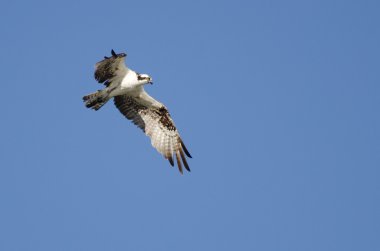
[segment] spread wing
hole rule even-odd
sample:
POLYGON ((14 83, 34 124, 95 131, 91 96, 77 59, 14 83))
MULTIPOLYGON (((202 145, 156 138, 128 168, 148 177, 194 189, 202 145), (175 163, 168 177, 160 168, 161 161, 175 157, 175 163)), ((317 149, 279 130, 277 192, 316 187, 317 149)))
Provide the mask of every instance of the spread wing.
POLYGON ((121 113, 144 131, 146 135, 150 137, 152 145, 159 152, 167 159, 168 159, 171 165, 174 166, 173 155, 176 157, 178 166, 180 172, 183 173, 181 158, 185 168, 189 171, 191 171, 186 160, 185 154, 190 158, 192 157, 186 148, 173 122, 167 109, 162 105, 159 109, 157 106, 149 105, 144 99, 133 97, 127 95, 123 95, 114 97, 114 103, 121 113))
POLYGON ((127 71, 127 68, 124 62, 124 59, 127 55, 123 53, 117 54, 112 50, 112 56, 110 57, 106 57, 103 60, 96 63, 94 76, 96 80, 100 83, 104 83, 107 87, 116 77, 124 77, 127 71))

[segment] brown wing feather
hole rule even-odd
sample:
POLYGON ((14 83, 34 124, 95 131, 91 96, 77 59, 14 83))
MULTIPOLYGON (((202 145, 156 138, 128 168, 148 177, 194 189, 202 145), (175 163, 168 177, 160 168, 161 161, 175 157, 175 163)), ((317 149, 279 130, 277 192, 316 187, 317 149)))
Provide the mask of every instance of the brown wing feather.
POLYGON ((187 161, 183 152, 182 148, 179 148, 179 150, 181 157, 183 163, 186 169, 186 170, 190 172, 190 169, 188 165, 187 161))
POLYGON ((179 154, 179 151, 177 151, 176 154, 177 163, 180 173, 183 174, 183 171, 181 162, 179 154))
POLYGON ((124 63, 124 57, 113 56, 111 57, 106 57, 102 60, 97 63, 96 62, 94 76, 96 80, 100 83, 103 83, 108 86, 112 79, 119 74, 123 74, 123 70, 127 68, 126 67, 124 63))
POLYGON ((137 98, 126 95, 121 95, 114 98, 115 105, 124 116, 131 121, 145 132, 145 134, 151 138, 151 142, 153 146, 159 152, 168 160, 172 166, 174 165, 173 156, 174 154, 176 156, 178 168, 181 173, 183 172, 182 168, 181 159, 186 169, 190 172, 190 170, 183 151, 185 152, 187 156, 191 156, 185 147, 167 109, 163 106, 159 109, 152 107, 148 107, 142 104, 142 102, 137 98))

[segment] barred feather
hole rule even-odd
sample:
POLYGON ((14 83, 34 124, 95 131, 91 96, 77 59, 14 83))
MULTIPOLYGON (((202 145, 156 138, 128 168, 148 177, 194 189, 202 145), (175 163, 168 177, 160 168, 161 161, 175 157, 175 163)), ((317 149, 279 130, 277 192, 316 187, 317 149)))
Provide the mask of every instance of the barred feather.
POLYGON ((168 160, 172 166, 174 165, 173 156, 175 154, 179 171, 183 174, 182 162, 187 171, 191 171, 185 157, 185 153, 191 159, 191 155, 184 145, 182 140, 167 109, 163 106, 158 108, 153 106, 148 107, 141 99, 127 95, 121 95, 114 98, 115 105, 124 116, 135 124, 145 132, 145 134, 151 138, 152 146, 168 160))

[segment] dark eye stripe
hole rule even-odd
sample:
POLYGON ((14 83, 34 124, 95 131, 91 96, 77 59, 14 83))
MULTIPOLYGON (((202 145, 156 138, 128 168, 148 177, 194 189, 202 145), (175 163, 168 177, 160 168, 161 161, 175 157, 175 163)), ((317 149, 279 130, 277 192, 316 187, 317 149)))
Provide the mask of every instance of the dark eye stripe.
POLYGON ((138 81, 139 80, 149 79, 147 78, 149 77, 142 77, 139 73, 137 76, 138 81))

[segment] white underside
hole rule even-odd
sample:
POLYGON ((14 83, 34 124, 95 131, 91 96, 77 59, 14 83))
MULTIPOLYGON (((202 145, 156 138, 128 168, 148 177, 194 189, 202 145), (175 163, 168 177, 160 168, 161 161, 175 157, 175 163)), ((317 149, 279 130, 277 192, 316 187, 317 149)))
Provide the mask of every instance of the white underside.
POLYGON ((147 93, 145 91, 143 86, 148 83, 146 82, 138 81, 136 72, 130 69, 126 68, 119 72, 116 77, 111 80, 112 84, 105 90, 112 90, 109 95, 111 97, 122 95, 127 95, 135 97, 140 103, 149 107, 153 106, 159 108, 164 105, 153 98, 147 93))

